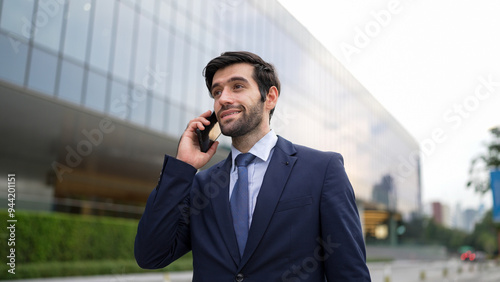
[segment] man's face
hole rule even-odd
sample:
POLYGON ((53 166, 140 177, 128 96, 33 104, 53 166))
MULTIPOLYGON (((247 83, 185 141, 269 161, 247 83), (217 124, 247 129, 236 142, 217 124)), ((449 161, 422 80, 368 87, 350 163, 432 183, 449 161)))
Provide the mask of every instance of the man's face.
POLYGON ((262 124, 264 117, 264 102, 261 101, 261 96, 256 81, 252 78, 254 67, 246 63, 238 63, 219 70, 214 74, 211 92, 214 98, 214 109, 217 114, 222 133, 227 136, 235 137, 239 137, 259 130, 259 126, 262 124))

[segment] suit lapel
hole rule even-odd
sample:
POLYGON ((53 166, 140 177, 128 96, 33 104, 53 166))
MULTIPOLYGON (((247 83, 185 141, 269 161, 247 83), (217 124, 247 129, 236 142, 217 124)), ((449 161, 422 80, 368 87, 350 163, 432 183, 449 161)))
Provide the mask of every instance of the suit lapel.
POLYGON ((214 187, 218 191, 211 201, 216 220, 223 240, 236 265, 238 265, 240 261, 240 257, 238 249, 238 246, 232 220, 229 203, 229 194, 230 172, 232 159, 230 153, 223 165, 217 168, 211 176, 211 180, 210 187, 214 187))
POLYGON ((270 222, 271 218, 278 203, 286 183, 297 158, 294 155, 296 151, 292 143, 280 137, 275 147, 272 158, 266 171, 260 191, 257 199, 247 243, 245 249, 239 268, 242 268, 254 252, 270 222))

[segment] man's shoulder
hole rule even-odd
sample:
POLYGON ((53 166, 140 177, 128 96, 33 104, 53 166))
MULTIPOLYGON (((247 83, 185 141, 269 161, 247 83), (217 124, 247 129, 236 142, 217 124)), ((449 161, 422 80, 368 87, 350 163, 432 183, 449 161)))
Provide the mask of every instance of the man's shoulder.
POLYGON ((285 144, 289 144, 284 146, 292 146, 296 152, 295 155, 298 157, 305 157, 314 159, 318 159, 318 158, 322 160, 332 158, 343 159, 342 155, 340 153, 333 151, 324 151, 310 147, 294 143, 291 142, 284 138, 280 137, 282 142, 280 143, 285 144))
POLYGON ((297 157, 307 159, 308 162, 321 164, 325 165, 331 163, 338 163, 343 165, 344 161, 343 157, 340 153, 332 151, 323 151, 309 147, 301 145, 296 145, 297 151, 297 157))
POLYGON ((325 151, 302 145, 296 144, 293 145, 296 147, 297 151, 303 154, 308 153, 306 154, 321 155, 330 156, 337 155, 341 155, 340 153, 333 151, 325 151))

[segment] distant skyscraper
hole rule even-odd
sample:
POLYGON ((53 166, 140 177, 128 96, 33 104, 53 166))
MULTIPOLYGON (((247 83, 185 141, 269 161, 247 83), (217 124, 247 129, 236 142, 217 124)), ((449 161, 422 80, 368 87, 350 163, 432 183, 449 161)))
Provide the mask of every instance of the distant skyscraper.
POLYGON ((432 205, 432 217, 435 223, 439 224, 443 224, 443 217, 442 206, 440 202, 433 202, 432 205))
POLYGON ((450 209, 447 205, 443 204, 440 202, 433 202, 432 205, 432 216, 435 222, 436 223, 442 225, 446 227, 451 227, 451 222, 452 224, 450 209))
POLYGON ((394 186, 393 179, 390 175, 383 175, 381 182, 375 185, 372 191, 372 200, 377 203, 385 205, 387 209, 392 210, 396 210, 397 204, 397 199, 396 190, 394 186))
POLYGON ((463 212, 460 203, 457 203, 454 210, 452 214, 452 226, 453 228, 465 230, 464 222, 463 217, 463 212))
POLYGON ((474 230, 476 222, 477 222, 477 216, 478 212, 476 210, 472 209, 466 209, 463 214, 464 224, 465 229, 467 232, 471 232, 474 230))

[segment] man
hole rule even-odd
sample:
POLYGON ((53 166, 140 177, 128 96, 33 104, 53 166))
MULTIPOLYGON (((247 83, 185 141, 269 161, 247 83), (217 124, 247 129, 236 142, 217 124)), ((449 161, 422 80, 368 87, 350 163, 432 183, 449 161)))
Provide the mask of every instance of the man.
POLYGON ((222 133, 232 137, 232 149, 227 159, 203 171, 196 173, 213 157, 218 145, 216 141, 205 154, 200 150, 195 129, 203 130, 209 123, 210 110, 190 122, 179 142, 176 158, 166 156, 158 185, 149 198, 138 228, 135 244, 135 258, 142 268, 163 268, 192 249, 193 257, 193 281, 262 281, 371 281, 365 261, 365 248, 353 190, 344 170, 342 156, 332 152, 322 152, 294 144, 275 134, 270 127, 270 120, 280 94, 280 83, 273 66, 254 54, 247 52, 227 52, 207 63, 205 70, 206 84, 214 100, 214 108, 222 133))

